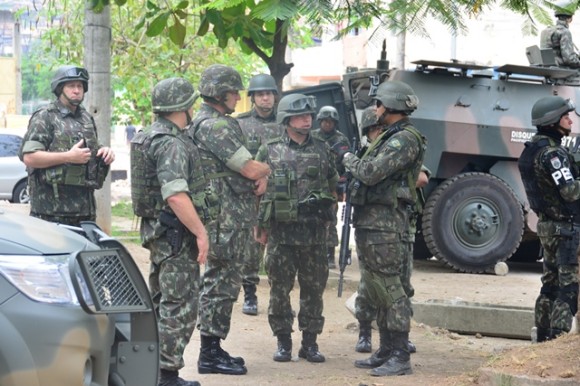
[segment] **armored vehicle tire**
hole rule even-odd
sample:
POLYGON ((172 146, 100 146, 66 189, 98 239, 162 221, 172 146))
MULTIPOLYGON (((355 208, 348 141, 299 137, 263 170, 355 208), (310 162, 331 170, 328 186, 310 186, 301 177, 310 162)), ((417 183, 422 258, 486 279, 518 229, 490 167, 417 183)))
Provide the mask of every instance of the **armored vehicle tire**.
POLYGON ((427 246, 434 256, 462 272, 479 273, 492 270, 497 262, 506 261, 517 249, 522 238, 524 223, 524 217, 521 205, 510 187, 500 179, 490 174, 472 172, 460 174, 441 183, 428 197, 423 214, 423 232, 427 246))

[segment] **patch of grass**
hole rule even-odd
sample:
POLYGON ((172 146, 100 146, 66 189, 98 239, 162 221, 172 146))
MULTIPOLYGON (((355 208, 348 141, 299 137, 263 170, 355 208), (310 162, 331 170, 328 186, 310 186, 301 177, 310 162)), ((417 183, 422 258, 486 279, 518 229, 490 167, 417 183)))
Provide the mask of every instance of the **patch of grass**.
POLYGON ((134 215, 132 207, 132 203, 128 201, 122 201, 112 206, 111 211, 112 216, 126 218, 131 219, 135 216, 134 215))

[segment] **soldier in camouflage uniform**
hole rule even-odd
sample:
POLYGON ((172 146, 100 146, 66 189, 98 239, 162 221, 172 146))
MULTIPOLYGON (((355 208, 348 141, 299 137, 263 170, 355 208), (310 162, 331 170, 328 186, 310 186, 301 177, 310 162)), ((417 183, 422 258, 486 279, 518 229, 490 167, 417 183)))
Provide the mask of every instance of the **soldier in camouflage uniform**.
POLYGON ((260 205, 260 222, 256 238, 263 244, 268 243, 265 265, 270 285, 270 300, 268 312, 269 324, 278 341, 278 348, 273 357, 274 361, 286 362, 291 360, 292 342, 291 337, 294 316, 289 297, 297 275, 300 288, 300 309, 298 313, 299 329, 302 333, 302 343, 298 355, 310 362, 324 362, 325 358, 318 349, 317 337, 322 331, 324 323, 322 298, 328 277, 328 267, 325 250, 326 223, 332 220, 336 194, 334 190, 338 179, 334 156, 327 144, 309 134, 315 112, 315 98, 299 94, 291 94, 280 100, 277 112, 277 122, 285 132, 281 137, 268 141, 258 152, 257 159, 267 161, 273 171, 268 182, 269 188, 260 205))
MULTIPOLYGON (((278 92, 275 80, 270 74, 258 74, 250 79, 248 91, 253 107, 250 111, 237 116, 238 122, 247 140, 246 146, 254 157, 260 145, 269 139, 279 137, 278 125, 269 125, 276 122, 275 103, 278 92)), ((242 285, 244 290, 244 301, 242 312, 248 315, 258 315, 258 306, 256 292, 256 287, 259 283, 259 271, 265 249, 264 245, 257 242, 251 234, 250 240, 247 245, 247 252, 245 258, 244 273, 242 285)))
POLYGON ((81 104, 88 89, 89 74, 84 68, 67 65, 57 69, 51 82, 51 89, 58 99, 36 111, 30 119, 27 132, 21 145, 19 157, 26 165, 29 173, 30 215, 53 222, 79 226, 81 221, 96 221, 96 205, 93 190, 101 188, 115 156, 113 150, 98 143, 96 126, 92 117, 81 104))
MULTIPOLYGON (((312 131, 312 136, 321 139, 331 146, 341 146, 346 148, 350 148, 350 143, 347 137, 338 130, 339 118, 338 111, 332 106, 324 106, 318 111, 317 120, 319 122, 320 128, 312 131)), ((336 227, 337 225, 337 214, 338 206, 337 204, 333 221, 328 224, 327 247, 327 257, 330 270, 336 268, 335 257, 335 249, 339 241, 336 227)), ((338 162, 336 162, 336 167, 340 177, 336 187, 338 202, 344 201, 344 197, 346 186, 346 177, 344 167, 338 162)))
POLYGON ((563 0, 555 3, 556 8, 555 15, 557 19, 555 26, 551 26, 543 30, 540 37, 540 48, 544 49, 551 48, 554 52, 557 65, 570 68, 580 68, 580 57, 573 42, 572 35, 569 29, 576 7, 576 1, 563 0))
POLYGON ((548 96, 537 101, 532 108, 532 124, 537 127, 537 134, 526 144, 518 163, 530 207, 538 216, 537 232, 544 251, 543 263, 542 287, 535 305, 535 321, 538 342, 546 341, 570 330, 573 317, 577 311, 578 283, 578 237, 580 217, 580 171, 568 149, 561 142, 563 137, 570 135, 572 122, 568 114, 576 108, 571 102, 558 96, 548 96))
POLYGON ((160 373, 159 386, 194 386, 200 383, 185 381, 178 376, 178 370, 184 366, 183 353, 194 331, 198 308, 200 265, 205 263, 209 248, 208 236, 199 214, 207 213, 204 190, 206 183, 200 168, 200 157, 195 145, 185 129, 191 121, 192 107, 195 100, 195 89, 187 80, 180 78, 169 78, 159 82, 153 89, 152 108, 158 119, 150 126, 139 133, 131 140, 131 176, 132 202, 135 214, 141 217, 141 237, 143 246, 150 251, 149 286, 157 313, 160 348, 160 373), (181 231, 181 241, 171 236, 181 231))
POLYGON ((406 280, 405 260, 412 258, 408 240, 410 222, 416 200, 415 185, 419 175, 425 151, 425 139, 413 126, 408 117, 417 107, 418 99, 410 86, 400 81, 388 81, 379 85, 375 98, 377 105, 376 116, 381 125, 370 129, 367 135, 372 142, 360 158, 351 152, 339 150, 339 158, 354 177, 349 187, 353 206, 353 223, 361 273, 361 283, 359 290, 377 311, 377 322, 381 336, 379 349, 370 358, 354 362, 356 367, 371 368, 370 374, 375 376, 411 374, 411 368, 408 342, 412 312, 411 303, 403 284, 406 280))
POLYGON ((245 249, 257 216, 257 196, 264 194, 267 184, 267 179, 270 169, 267 164, 255 161, 246 146, 245 137, 237 121, 228 115, 235 111, 235 106, 240 99, 239 90, 244 89, 239 73, 230 67, 217 64, 209 67, 203 71, 198 89, 203 101, 199 111, 193 120, 189 130, 200 151, 205 176, 220 198, 221 209, 217 220, 209 229, 211 246, 204 274, 200 302, 199 326, 201 335, 201 347, 198 363, 198 373, 246 374, 247 370, 242 357, 232 357, 221 348, 220 340, 226 338, 229 332, 233 305, 239 294, 242 282, 245 249))

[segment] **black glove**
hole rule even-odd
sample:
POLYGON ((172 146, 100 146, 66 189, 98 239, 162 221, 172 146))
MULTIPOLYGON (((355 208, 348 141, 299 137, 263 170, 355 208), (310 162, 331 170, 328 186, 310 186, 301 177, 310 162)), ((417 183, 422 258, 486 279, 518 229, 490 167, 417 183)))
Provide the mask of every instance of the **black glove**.
POLYGON ((350 148, 346 145, 342 143, 336 143, 331 146, 331 147, 333 151, 336 155, 337 156, 337 160, 341 163, 346 153, 347 153, 351 152, 350 148))

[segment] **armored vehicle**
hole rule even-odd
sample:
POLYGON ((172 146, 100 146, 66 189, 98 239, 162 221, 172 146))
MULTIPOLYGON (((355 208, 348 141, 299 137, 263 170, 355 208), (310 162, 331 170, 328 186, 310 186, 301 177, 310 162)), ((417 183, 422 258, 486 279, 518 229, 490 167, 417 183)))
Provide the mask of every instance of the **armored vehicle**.
MULTIPOLYGON (((361 111, 372 103, 372 94, 380 82, 394 80, 406 82, 413 88, 420 101, 419 107, 411 116, 416 127, 424 134, 428 141, 425 163, 432 173, 430 183, 424 190, 426 201, 415 244, 415 258, 427 258, 434 256, 460 271, 476 273, 493 270, 495 264, 506 260, 535 261, 539 259, 540 245, 535 232, 537 218, 529 207, 516 163, 525 143, 537 131, 531 124, 530 112, 535 101, 544 96, 557 95, 570 99, 578 105, 579 80, 577 71, 550 66, 553 62, 553 54, 535 46, 525 49, 530 65, 483 66, 455 61, 443 62, 424 60, 413 62, 417 67, 413 70, 390 69, 383 44, 383 52, 376 69, 357 70, 344 74, 342 83, 337 82, 291 91, 317 95, 319 107, 328 104, 334 105, 341 115, 340 129, 351 138, 358 135, 357 120, 361 111)), ((580 130, 577 110, 572 114, 574 135, 564 139, 575 154, 580 143, 576 136, 580 130)))
POLYGON ((136 265, 123 245, 106 235, 92 222, 83 223, 81 228, 62 226, 0 208, 0 342, 0 386, 157 386, 159 352, 156 321, 147 287, 136 265))

